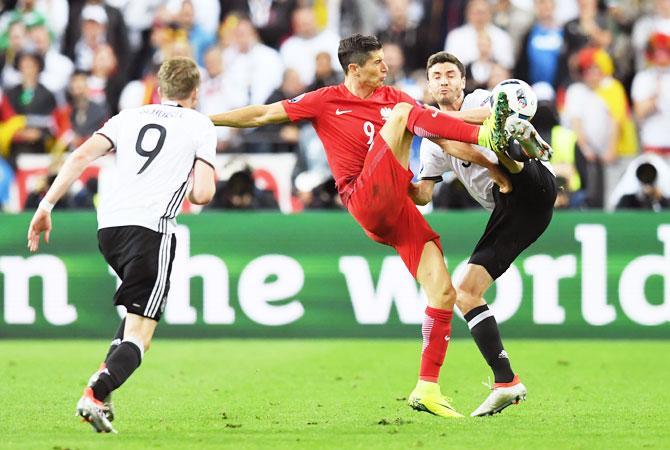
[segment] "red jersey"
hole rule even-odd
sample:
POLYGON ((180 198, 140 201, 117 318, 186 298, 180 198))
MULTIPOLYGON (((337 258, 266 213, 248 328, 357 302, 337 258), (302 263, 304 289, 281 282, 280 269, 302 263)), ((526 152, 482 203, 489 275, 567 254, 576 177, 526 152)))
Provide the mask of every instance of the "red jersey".
POLYGON ((282 102, 290 120, 295 121, 306 119, 311 121, 325 149, 327 159, 340 192, 360 174, 367 154, 372 145, 374 138, 384 124, 396 104, 406 102, 413 105, 417 103, 411 96, 395 88, 388 86, 379 87, 369 98, 362 99, 351 93, 343 84, 333 86, 328 86, 282 102))

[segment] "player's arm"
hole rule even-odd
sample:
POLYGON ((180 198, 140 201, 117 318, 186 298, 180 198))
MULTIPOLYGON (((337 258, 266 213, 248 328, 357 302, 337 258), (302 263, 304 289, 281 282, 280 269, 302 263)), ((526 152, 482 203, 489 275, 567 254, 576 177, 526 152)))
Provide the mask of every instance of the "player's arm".
POLYGON ((418 205, 425 205, 429 203, 432 199, 433 192, 436 181, 434 180, 421 180, 417 183, 411 183, 408 192, 408 194, 414 203, 418 205))
POLYGON ((477 108, 473 108, 460 111, 441 111, 452 116, 460 119, 466 122, 473 124, 477 124, 481 125, 484 121, 491 114, 491 110, 487 107, 481 107, 477 108))
POLYGON ((45 242, 48 243, 51 229, 51 220, 50 213, 54 206, 69 189, 72 184, 79 178, 84 170, 91 162, 107 153, 113 146, 106 137, 96 133, 87 140, 69 156, 46 194, 37 209, 31 221, 28 232, 28 248, 33 252, 38 249, 41 232, 45 233, 45 242))
POLYGON ((431 138, 431 140, 440 146, 443 151, 463 161, 472 162, 488 169, 489 175, 494 182, 499 186, 502 193, 509 193, 512 189, 512 184, 508 177, 500 168, 496 162, 489 159, 486 155, 470 144, 438 138, 431 138))
POLYGON ((200 159, 196 159, 193 169, 193 182, 192 187, 188 195, 188 199, 192 204, 203 205, 209 203, 212 199, 216 190, 215 173, 214 168, 208 163, 200 159))
POLYGON ((266 105, 252 105, 209 116, 210 120, 217 126, 224 126, 238 128, 252 128, 270 124, 287 122, 290 121, 289 117, 281 101, 266 105))

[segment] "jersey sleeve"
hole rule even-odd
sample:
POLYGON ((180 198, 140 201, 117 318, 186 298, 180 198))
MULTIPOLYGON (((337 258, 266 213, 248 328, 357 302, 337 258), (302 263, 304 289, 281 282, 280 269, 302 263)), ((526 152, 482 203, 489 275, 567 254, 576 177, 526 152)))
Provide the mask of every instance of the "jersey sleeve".
POLYGON ((204 123, 204 128, 201 133, 196 144, 195 159, 202 161, 214 168, 217 140, 216 130, 213 124, 207 119, 204 123))
POLYGON ((319 113, 322 110, 327 88, 322 88, 317 90, 301 94, 291 99, 283 100, 282 104, 290 120, 294 122, 305 119, 310 120, 315 118, 319 113))
POLYGON ((117 147, 118 140, 122 127, 121 114, 117 114, 108 120, 106 122, 96 133, 101 135, 107 139, 111 144, 113 149, 117 147))
POLYGON ((487 90, 481 89, 477 89, 465 97, 462 105, 461 110, 472 109, 483 107, 491 107, 492 103, 491 92, 487 90))
POLYGON ((448 158, 445 154, 440 146, 429 140, 424 138, 421 142, 420 151, 420 159, 421 165, 419 173, 419 180, 430 180, 438 182, 443 181, 442 174, 445 172, 452 170, 452 168, 448 158))

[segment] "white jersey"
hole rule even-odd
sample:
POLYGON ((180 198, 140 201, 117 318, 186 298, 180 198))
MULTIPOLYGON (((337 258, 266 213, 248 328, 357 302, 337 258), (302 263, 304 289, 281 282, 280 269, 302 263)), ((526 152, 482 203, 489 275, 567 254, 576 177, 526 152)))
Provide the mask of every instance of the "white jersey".
MULTIPOLYGON (((495 206, 492 190, 494 184, 488 173, 487 169, 477 164, 464 161, 444 152, 441 147, 429 140, 424 138, 421 143, 420 152, 421 168, 419 174, 419 179, 441 181, 445 172, 452 171, 462 183, 472 197, 487 210, 492 211, 495 206)), ((491 92, 484 90, 478 89, 465 97, 460 110, 472 109, 490 105, 491 92)), ((498 163, 498 158, 492 150, 474 144, 474 147, 483 153, 491 160, 498 163)), ((552 173, 553 169, 548 162, 541 161, 552 173)))
POLYGON ((112 184, 102 198, 97 212, 98 228, 135 225, 145 227, 161 233, 173 233, 176 225, 175 219, 187 190, 189 176, 197 158, 214 167, 216 144, 215 127, 206 116, 192 109, 179 107, 176 103, 164 102, 125 110, 108 120, 97 133, 107 138, 116 149, 116 161, 112 184))
MULTIPOLYGON (((492 211, 495 205, 492 192, 493 184, 486 168, 470 162, 466 162, 444 152, 441 147, 429 140, 424 138, 421 143, 420 153, 421 167, 419 174, 420 179, 441 181, 445 172, 452 171, 462 183, 472 197, 485 208, 492 211)), ((479 89, 465 97, 461 109, 471 109, 489 105, 490 92, 479 89)), ((494 152, 484 147, 474 146, 492 160, 497 162, 497 158, 494 152)))

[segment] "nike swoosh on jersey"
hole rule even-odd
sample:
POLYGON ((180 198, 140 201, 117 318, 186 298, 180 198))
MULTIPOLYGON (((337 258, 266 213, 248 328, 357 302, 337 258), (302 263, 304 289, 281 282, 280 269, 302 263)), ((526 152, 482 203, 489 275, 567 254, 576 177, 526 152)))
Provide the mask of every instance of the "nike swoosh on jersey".
POLYGON ((338 116, 343 114, 352 112, 352 110, 341 110, 338 108, 335 113, 338 115, 338 116))

